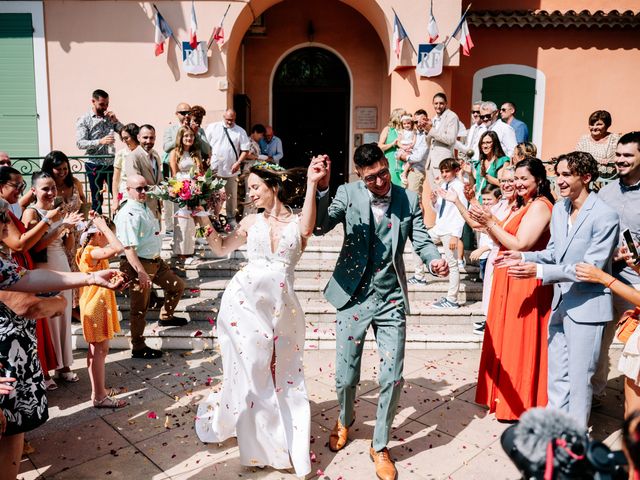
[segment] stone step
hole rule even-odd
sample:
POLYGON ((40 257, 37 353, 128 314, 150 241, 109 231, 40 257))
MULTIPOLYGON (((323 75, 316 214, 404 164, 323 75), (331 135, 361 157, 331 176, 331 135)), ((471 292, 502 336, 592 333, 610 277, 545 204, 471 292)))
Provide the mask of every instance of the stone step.
MULTIPOLYGON (((184 327, 159 327, 155 321, 151 321, 147 324, 144 335, 148 346, 165 350, 203 350, 217 348, 217 335, 215 329, 208 321, 194 321, 184 327)), ((481 347, 483 336, 473 335, 471 325, 407 325, 406 349, 477 349, 481 347)), ((307 322, 305 348, 309 350, 322 349, 336 349, 334 324, 318 325, 307 322)), ((130 333, 128 321, 121 321, 121 330, 110 342, 110 349, 130 349, 129 339, 130 333)), ((87 344, 83 337, 81 327, 74 323, 72 327, 73 348, 87 349, 87 344)), ((364 345, 364 349, 375 349, 376 345, 372 330, 369 329, 364 345)))
MULTIPOLYGON (((189 278, 204 277, 230 278, 248 262, 244 259, 234 258, 201 259, 196 264, 186 265, 176 261, 173 257, 165 259, 179 275, 189 278)), ((295 273, 296 279, 317 279, 326 282, 333 273, 335 268, 335 259, 323 261, 317 260, 308 260, 303 256, 296 266, 295 273)), ((473 266, 469 266, 460 274, 461 281, 475 282, 477 279, 477 267, 473 266)), ((410 276, 414 270, 416 263, 412 260, 408 260, 405 264, 406 270, 410 276)), ((429 281, 432 282, 448 283, 447 278, 442 278, 429 276, 429 281)))
MULTIPOLYGON (((470 329, 473 322, 483 320, 484 316, 482 313, 481 302, 472 302, 463 305, 457 309, 435 309, 430 306, 430 302, 424 301, 411 302, 411 314, 407 315, 407 324, 418 325, 466 325, 470 329)), ((216 318, 220 303, 220 297, 215 298, 194 297, 190 298, 184 298, 179 302, 175 314, 193 321, 208 321, 216 318)), ((303 303, 306 321, 315 324, 334 324, 336 317, 336 309, 325 300, 311 300, 303 303)), ((123 319, 127 321, 131 305, 126 297, 118 296, 117 303, 123 319)), ((147 320, 158 320, 159 310, 148 310, 147 320)))
MULTIPOLYGON (((215 298, 221 296, 230 281, 230 277, 223 278, 212 276, 205 276, 197 275, 200 271, 189 271, 186 276, 187 286, 183 298, 215 298), (197 276, 191 276, 194 272, 197 276)), ((438 281, 434 280, 426 285, 408 285, 409 300, 412 304, 416 301, 435 301, 446 295, 448 287, 446 281, 438 281)), ((294 284, 295 291, 299 299, 303 304, 307 301, 324 299, 323 292, 326 284, 325 280, 314 278, 297 278, 294 284)), ((466 281, 461 283, 458 296, 459 302, 464 303, 482 300, 482 283, 466 281)))

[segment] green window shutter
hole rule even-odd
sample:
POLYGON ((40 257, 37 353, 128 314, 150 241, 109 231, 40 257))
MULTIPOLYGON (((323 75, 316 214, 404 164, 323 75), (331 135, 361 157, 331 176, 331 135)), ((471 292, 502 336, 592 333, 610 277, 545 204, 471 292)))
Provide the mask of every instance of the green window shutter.
POLYGON ((33 31, 31 14, 25 13, 5 13, 0 15, 0 84, 0 150, 7 151, 10 156, 38 156, 38 142, 36 96, 33 47, 33 31))
POLYGON ((516 118, 526 123, 529 129, 529 138, 531 139, 533 135, 533 124, 535 93, 535 79, 521 75, 511 74, 503 74, 490 77, 484 79, 481 94, 483 100, 495 102, 500 109, 502 103, 509 101, 515 103, 517 107, 516 118))

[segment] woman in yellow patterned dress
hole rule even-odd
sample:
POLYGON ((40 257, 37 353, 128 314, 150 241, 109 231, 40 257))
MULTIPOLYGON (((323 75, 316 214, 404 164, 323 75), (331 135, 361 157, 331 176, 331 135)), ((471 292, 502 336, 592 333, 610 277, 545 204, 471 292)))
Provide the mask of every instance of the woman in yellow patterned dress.
MULTIPOLYGON (((81 288, 79 304, 84 337, 89 345, 87 364, 92 387, 92 398, 93 406, 97 408, 121 408, 127 405, 125 401, 117 399, 110 395, 105 385, 105 360, 109 350, 109 341, 120 328, 117 313, 115 294, 112 290, 93 285, 81 288)), ((81 272, 94 272, 109 268, 109 259, 122 253, 124 247, 102 217, 96 216, 93 220, 93 224, 83 235, 81 239, 81 246, 76 253, 76 261, 81 272)))

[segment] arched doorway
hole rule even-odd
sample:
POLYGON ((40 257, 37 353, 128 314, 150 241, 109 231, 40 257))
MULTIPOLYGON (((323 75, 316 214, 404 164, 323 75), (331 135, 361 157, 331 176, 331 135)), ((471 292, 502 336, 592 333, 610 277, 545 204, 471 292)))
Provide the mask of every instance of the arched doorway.
POLYGON ((329 50, 313 46, 295 50, 282 59, 274 73, 272 87, 272 113, 273 125, 283 142, 284 156, 282 164, 287 167, 308 165, 310 158, 314 155, 325 153, 332 159, 332 188, 348 180, 348 159, 351 84, 348 70, 340 58, 329 50))

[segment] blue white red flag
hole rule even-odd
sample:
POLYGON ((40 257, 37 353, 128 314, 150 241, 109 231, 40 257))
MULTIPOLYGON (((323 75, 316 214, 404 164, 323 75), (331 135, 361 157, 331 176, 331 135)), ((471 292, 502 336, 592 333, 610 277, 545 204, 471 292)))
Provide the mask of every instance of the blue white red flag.
POLYGON ((468 26, 466 19, 466 11, 461 19, 452 36, 458 40, 463 51, 463 55, 470 56, 470 51, 474 46, 473 42, 471 38, 468 26))
POLYGON ((402 51, 402 43, 408 36, 396 13, 394 20, 393 38, 394 50, 398 59, 399 59, 402 51))
POLYGON ((155 55, 158 56, 164 52, 164 41, 173 36, 172 30, 166 21, 157 9, 156 10, 155 40, 155 55))
POLYGON ((434 43, 439 36, 439 31, 435 17, 433 13, 433 0, 431 0, 430 17, 428 27, 428 43, 434 43))
POLYGON ((190 22, 189 43, 192 49, 196 48, 198 44, 197 35, 197 22, 194 2, 192 1, 191 15, 190 22))

